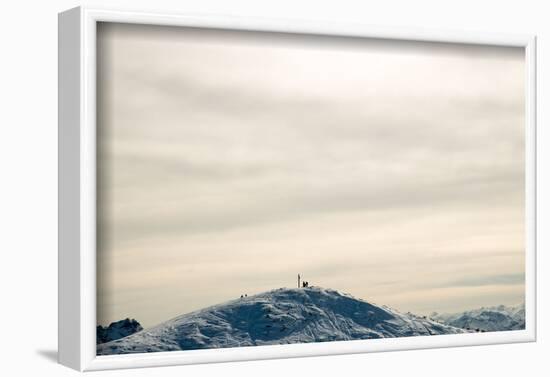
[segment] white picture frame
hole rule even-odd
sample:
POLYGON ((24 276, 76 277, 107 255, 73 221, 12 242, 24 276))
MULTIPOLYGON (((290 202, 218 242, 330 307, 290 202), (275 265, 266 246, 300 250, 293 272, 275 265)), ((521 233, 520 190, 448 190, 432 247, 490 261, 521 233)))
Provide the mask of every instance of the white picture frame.
POLYGON ((466 346, 535 341, 536 337, 536 174, 536 78, 536 37, 529 35, 514 35, 387 28, 356 24, 342 24, 303 20, 246 18, 206 14, 173 14, 78 7, 59 14, 59 348, 59 363, 81 371, 235 361, 419 349, 425 348, 466 346), (526 69, 525 115, 526 150, 525 167, 525 224, 526 228, 525 293, 526 326, 524 330, 467 334, 268 346, 182 351, 105 356, 96 356, 96 118, 96 28, 98 22, 129 23, 291 33, 331 35, 386 39, 521 47, 525 49, 526 69))

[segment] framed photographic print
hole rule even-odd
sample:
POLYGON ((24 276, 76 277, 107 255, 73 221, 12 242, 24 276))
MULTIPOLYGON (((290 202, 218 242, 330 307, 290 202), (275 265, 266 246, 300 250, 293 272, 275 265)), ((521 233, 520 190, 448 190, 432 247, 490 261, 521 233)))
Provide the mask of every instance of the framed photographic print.
POLYGON ((390 29, 360 25, 277 19, 251 19, 211 15, 180 15, 85 8, 79 7, 59 15, 59 362, 79 370, 92 370, 535 341, 535 40, 534 36, 390 29))

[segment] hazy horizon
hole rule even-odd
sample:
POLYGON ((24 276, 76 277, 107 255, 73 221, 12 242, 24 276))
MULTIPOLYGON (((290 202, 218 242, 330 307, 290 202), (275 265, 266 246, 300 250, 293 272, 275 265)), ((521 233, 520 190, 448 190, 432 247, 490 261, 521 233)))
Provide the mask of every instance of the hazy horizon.
POLYGON ((501 304, 514 305, 524 301, 524 50, 515 48, 228 31, 108 23, 98 27, 98 323, 104 324, 131 316, 147 327, 185 313, 241 296, 283 287, 295 287, 298 272, 313 285, 344 291, 364 300, 415 313, 451 312, 501 304))

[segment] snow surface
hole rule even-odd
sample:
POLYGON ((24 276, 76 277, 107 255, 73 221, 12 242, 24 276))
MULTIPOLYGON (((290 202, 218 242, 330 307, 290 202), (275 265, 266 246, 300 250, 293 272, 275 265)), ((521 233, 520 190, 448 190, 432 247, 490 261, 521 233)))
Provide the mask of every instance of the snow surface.
POLYGON ((101 355, 231 347, 366 339, 462 333, 467 331, 408 313, 404 314, 384 306, 377 306, 334 290, 315 287, 308 288, 280 289, 234 300, 177 317, 152 328, 141 331, 125 338, 98 345, 97 354, 101 355))
POLYGON ((432 319, 451 326, 474 330, 478 329, 482 331, 497 331, 520 330, 525 328, 525 306, 523 304, 513 307, 501 305, 492 307, 483 307, 478 309, 452 314, 440 314, 434 313, 431 317, 432 319))

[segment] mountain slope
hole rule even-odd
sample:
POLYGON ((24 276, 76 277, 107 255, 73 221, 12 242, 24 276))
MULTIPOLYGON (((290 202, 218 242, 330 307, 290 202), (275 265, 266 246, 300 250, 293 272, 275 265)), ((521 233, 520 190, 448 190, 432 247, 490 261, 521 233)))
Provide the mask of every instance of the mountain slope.
POLYGON ((180 316, 150 329, 144 330, 122 339, 98 345, 98 355, 133 353, 261 345, 318 342, 329 341, 462 333, 466 331, 409 314, 403 314, 386 307, 379 307, 333 290, 312 287, 300 289, 279 289, 239 299, 180 316))
POLYGON ((524 304, 512 307, 501 305, 493 307, 484 307, 477 309, 458 313, 448 314, 435 314, 430 317, 435 320, 448 325, 465 329, 479 330, 489 332, 494 331, 520 330, 525 328, 525 309, 524 304))

